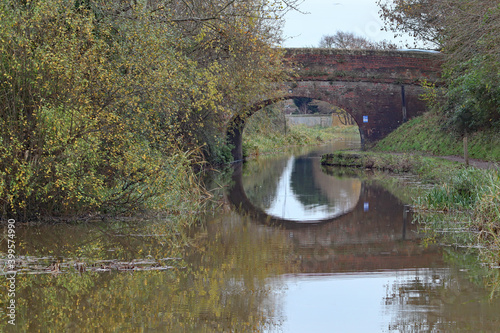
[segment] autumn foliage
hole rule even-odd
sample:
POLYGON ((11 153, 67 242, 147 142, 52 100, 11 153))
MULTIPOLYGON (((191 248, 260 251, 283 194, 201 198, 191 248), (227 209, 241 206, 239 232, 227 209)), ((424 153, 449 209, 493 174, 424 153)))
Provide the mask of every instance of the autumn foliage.
POLYGON ((187 1, 180 5, 165 1, 138 1, 46 0, 40 1, 2 0, 0 6, 0 199, 2 218, 14 218, 25 221, 49 217, 87 217, 92 215, 119 214, 136 210, 153 209, 167 211, 180 211, 194 208, 186 205, 205 197, 193 171, 193 164, 224 156, 223 128, 234 112, 244 112, 249 103, 265 93, 284 76, 279 49, 274 49, 279 37, 279 31, 273 24, 284 9, 258 1, 187 1))

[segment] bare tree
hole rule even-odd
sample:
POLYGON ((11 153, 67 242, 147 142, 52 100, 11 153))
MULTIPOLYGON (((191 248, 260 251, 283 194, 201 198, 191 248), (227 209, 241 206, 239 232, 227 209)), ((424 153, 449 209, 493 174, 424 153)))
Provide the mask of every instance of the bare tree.
POLYGON ((432 46, 440 47, 442 43, 441 39, 444 25, 443 19, 452 13, 448 12, 453 8, 446 9, 441 5, 448 0, 441 1, 431 0, 378 0, 377 3, 381 9, 380 14, 382 18, 386 23, 385 30, 394 32, 396 37, 406 33, 432 46))
POLYGON ((356 34, 349 32, 339 31, 333 35, 323 35, 319 43, 319 47, 326 48, 353 49, 395 49, 398 47, 396 45, 390 42, 385 40, 380 42, 375 42, 363 37, 355 35, 356 34))

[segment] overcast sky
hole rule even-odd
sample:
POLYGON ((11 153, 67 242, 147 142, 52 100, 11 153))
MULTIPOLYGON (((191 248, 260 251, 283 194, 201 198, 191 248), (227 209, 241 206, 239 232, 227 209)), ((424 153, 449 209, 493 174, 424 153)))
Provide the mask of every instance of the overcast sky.
POLYGON ((285 17, 284 35, 289 38, 283 44, 284 47, 317 47, 322 36, 326 34, 332 35, 339 31, 352 32, 373 41, 389 40, 395 42, 393 33, 380 31, 384 24, 378 13, 379 8, 376 4, 376 0, 306 0, 299 6, 300 10, 310 14, 302 14, 295 11, 288 13, 285 17))

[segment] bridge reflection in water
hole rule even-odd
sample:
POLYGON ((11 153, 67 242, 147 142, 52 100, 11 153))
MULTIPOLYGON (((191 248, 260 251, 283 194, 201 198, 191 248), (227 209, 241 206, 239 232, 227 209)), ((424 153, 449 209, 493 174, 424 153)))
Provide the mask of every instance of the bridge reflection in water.
POLYGON ((243 214, 250 216, 255 223, 282 227, 294 245, 294 254, 298 259, 301 273, 364 272, 425 267, 442 267, 442 256, 436 247, 423 247, 419 245, 419 237, 410 212, 395 196, 381 186, 368 180, 364 181, 337 169, 322 169, 318 159, 310 156, 301 156, 272 162, 265 170, 260 169, 243 175, 241 164, 234 167, 233 184, 227 195, 230 202, 243 214))
POLYGON ((296 158, 292 156, 289 159, 278 182, 275 197, 268 207, 262 207, 267 214, 289 220, 296 221, 304 221, 330 219, 345 214, 353 209, 358 202, 361 188, 361 180, 354 178, 341 179, 343 178, 330 177, 321 171, 319 163, 313 163, 313 160, 309 158, 296 158))

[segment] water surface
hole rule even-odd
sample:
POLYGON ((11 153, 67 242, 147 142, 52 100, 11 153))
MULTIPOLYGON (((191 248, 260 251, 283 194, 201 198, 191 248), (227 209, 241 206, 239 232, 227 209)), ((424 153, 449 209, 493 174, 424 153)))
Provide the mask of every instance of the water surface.
MULTIPOLYGON (((488 291, 469 281, 471 268, 454 265, 450 259, 466 255, 436 245, 426 246, 407 206, 382 183, 376 181, 368 174, 320 167, 319 154, 336 149, 347 149, 360 145, 357 140, 341 140, 333 146, 297 150, 283 155, 256 159, 236 168, 226 192, 228 205, 214 216, 204 217, 202 224, 190 233, 187 239, 171 238, 168 220, 93 223, 74 225, 47 225, 27 228, 19 225, 16 231, 18 273, 16 277, 16 327, 7 324, 6 310, 8 282, 2 278, 0 331, 19 332, 346 332, 498 332, 500 303, 497 299, 490 301, 488 291)), ((5 236, 0 245, 4 260, 7 246, 5 236)))

